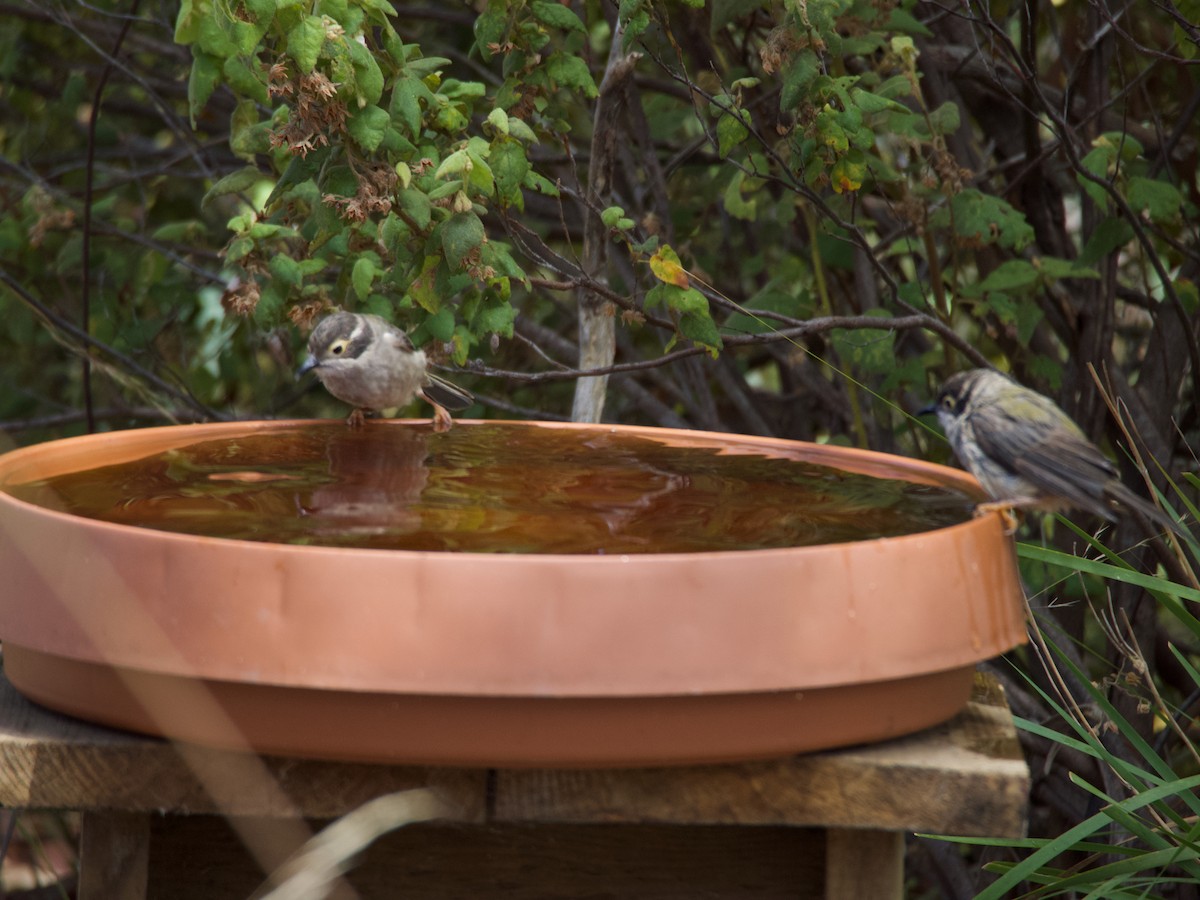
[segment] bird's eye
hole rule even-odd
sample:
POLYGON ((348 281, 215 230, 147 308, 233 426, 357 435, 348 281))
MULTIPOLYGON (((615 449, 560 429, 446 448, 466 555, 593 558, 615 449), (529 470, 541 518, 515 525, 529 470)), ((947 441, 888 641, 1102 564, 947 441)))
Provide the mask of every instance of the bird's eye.
POLYGON ((329 352, 335 355, 341 355, 348 345, 348 341, 341 339, 330 345, 329 352))
POLYGON ((950 395, 945 395, 940 402, 940 406, 945 410, 952 412, 956 410, 956 402, 954 397, 950 395))

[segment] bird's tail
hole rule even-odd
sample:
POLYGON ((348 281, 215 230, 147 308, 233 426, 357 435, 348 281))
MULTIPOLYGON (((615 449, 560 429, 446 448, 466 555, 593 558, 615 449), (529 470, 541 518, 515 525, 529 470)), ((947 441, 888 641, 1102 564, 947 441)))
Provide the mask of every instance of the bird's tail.
POLYGON ((1196 540, 1181 524, 1162 511, 1159 507, 1137 495, 1123 484, 1115 480, 1106 486, 1106 494, 1121 505, 1143 518, 1155 524, 1173 531, 1181 538, 1188 541, 1196 540))
POLYGON ((429 402, 449 410, 461 410, 470 406, 474 401, 473 394, 433 374, 428 374, 428 383, 423 386, 422 393, 429 402))

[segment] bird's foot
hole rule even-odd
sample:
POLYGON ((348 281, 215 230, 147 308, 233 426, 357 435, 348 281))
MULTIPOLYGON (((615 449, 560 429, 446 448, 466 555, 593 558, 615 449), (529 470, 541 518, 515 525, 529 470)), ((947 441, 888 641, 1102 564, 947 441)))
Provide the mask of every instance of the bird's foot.
POLYGON ((449 412, 443 407, 434 404, 433 431, 440 433, 448 432, 453 426, 453 421, 449 412))
POLYGON ((996 512, 1000 514, 1004 528, 1005 536, 1014 535, 1021 523, 1020 511, 1023 503, 1010 501, 993 501, 977 504, 972 514, 977 518, 996 512))
POLYGON ((346 421, 348 426, 353 429, 359 429, 365 426, 366 417, 364 408, 355 408, 350 413, 346 421))

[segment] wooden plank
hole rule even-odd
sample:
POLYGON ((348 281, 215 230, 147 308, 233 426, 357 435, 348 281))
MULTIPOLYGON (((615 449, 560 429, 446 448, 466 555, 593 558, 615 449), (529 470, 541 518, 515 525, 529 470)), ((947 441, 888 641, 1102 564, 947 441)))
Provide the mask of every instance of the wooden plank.
MULTIPOLYGON (((510 900, 596 900, 635 897, 639 900, 693 900, 698 897, 767 900, 820 900, 824 895, 824 837, 820 830, 782 827, 746 828, 731 826, 582 825, 552 826, 508 825, 472 826, 446 824, 409 826, 388 834, 371 846, 345 879, 359 900, 441 900, 487 898, 510 900)), ((148 899, 160 900, 245 900, 262 883, 264 874, 245 853, 235 832, 219 817, 198 816, 160 818, 153 823, 148 899)))
POLYGON ((146 900, 150 830, 149 815, 143 813, 93 812, 83 814, 80 841, 80 869, 78 895, 79 900, 146 900))
POLYGON ((326 818, 341 815, 382 794, 417 787, 433 787, 457 808, 463 821, 481 821, 485 815, 486 770, 390 766, 255 756, 170 742, 97 726, 44 709, 21 696, 6 679, 0 678, 0 806, 15 808, 46 808, 80 810, 173 811, 251 816, 326 818))
POLYGON ((904 893, 904 861, 905 841, 903 833, 865 829, 828 829, 826 835, 825 900, 902 900, 904 893))
POLYGON ((497 772, 494 818, 501 822, 655 822, 685 824, 806 825, 1012 837, 1024 835, 1028 805, 1029 775, 1003 695, 993 679, 982 682, 971 704, 953 721, 915 735, 875 745, 785 759, 716 766, 614 770, 512 770, 497 772))
MULTIPOLYGON (((1024 833, 1029 777, 1002 694, 993 682, 952 722, 910 737, 870 746, 783 759, 729 765, 618 770, 506 770, 495 773, 493 813, 496 821, 581 823, 642 822, 688 824, 807 825, 1015 837, 1024 833)), ((341 815, 382 794, 417 787, 433 787, 460 810, 460 821, 483 822, 487 812, 486 770, 372 765, 255 756, 171 743, 95 726, 36 707, 0 679, 0 806, 91 810, 218 812, 229 815, 325 818, 341 815)))

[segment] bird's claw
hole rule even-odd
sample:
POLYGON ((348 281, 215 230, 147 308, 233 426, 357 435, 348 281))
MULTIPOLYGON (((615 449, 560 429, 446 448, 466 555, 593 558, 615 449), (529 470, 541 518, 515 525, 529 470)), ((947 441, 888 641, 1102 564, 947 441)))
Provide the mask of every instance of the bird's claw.
POLYGON ((440 406, 434 405, 433 429, 435 432, 442 433, 449 431, 453 425, 453 421, 450 414, 447 410, 440 406))
POLYGON ((988 515, 994 512, 999 513, 1004 527, 1004 534, 1009 537, 1016 532, 1020 525, 1021 521, 1018 509, 1013 503, 1005 501, 991 501, 975 505, 973 514, 976 518, 988 515))

